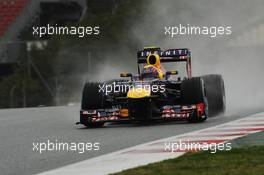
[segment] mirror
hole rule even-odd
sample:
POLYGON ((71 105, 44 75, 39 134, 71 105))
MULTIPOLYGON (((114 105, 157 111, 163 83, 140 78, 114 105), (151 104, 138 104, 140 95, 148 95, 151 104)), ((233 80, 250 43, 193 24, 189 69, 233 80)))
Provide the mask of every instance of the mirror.
POLYGON ((178 71, 174 70, 172 71, 167 71, 166 74, 166 79, 168 79, 170 75, 177 75, 178 73, 178 71))
POLYGON ((132 77, 132 74, 130 73, 124 72, 120 74, 120 77, 132 77))

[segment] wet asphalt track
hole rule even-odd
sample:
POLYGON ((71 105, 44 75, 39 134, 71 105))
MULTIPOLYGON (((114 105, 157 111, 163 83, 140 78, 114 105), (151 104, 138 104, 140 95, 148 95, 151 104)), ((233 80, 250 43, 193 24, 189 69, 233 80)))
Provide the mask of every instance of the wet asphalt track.
POLYGON ((141 126, 133 124, 110 125, 103 128, 93 129, 89 129, 82 126, 76 126, 75 123, 78 119, 79 107, 47 107, 41 108, 11 109, 0 110, 0 170, 1 174, 33 174, 60 167, 69 164, 114 151, 136 145, 142 143, 162 138, 180 134, 216 125, 246 116, 253 113, 264 112, 260 110, 248 110, 244 109, 245 112, 241 112, 237 114, 222 116, 211 118, 204 123, 196 124, 191 124, 184 122, 179 122, 155 124, 147 126, 141 126), (59 152, 52 151, 41 153, 33 151, 33 142, 47 142, 47 139, 54 142, 57 140, 61 142, 100 142, 100 151, 85 152, 83 155, 76 152, 59 151, 59 152))

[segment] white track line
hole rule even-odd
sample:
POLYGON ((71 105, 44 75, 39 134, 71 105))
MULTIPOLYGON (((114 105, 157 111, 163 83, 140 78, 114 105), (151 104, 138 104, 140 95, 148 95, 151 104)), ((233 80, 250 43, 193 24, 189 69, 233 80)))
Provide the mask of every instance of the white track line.
POLYGON ((164 150, 164 143, 174 142, 173 143, 181 141, 199 142, 206 143, 216 143, 216 144, 225 142, 257 132, 264 131, 264 113, 259 113, 240 119, 219 125, 204 129, 184 134, 158 140, 142 144, 118 151, 107 154, 83 161, 69 165, 56 169, 42 173, 40 175, 54 175, 83 174, 101 175, 118 172, 123 170, 155 162, 161 161, 167 159, 179 157, 185 153, 184 151, 177 151, 173 153, 164 150))

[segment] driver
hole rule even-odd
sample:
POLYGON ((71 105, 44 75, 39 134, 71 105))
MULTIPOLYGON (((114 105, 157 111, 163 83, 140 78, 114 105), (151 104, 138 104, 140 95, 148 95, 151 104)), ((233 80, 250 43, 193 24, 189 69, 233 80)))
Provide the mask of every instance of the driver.
POLYGON ((165 77, 165 72, 166 72, 164 68, 161 65, 160 60, 160 56, 156 54, 150 54, 147 58, 147 65, 144 66, 142 72, 144 73, 148 73, 152 74, 155 78, 159 78, 161 79, 165 77))

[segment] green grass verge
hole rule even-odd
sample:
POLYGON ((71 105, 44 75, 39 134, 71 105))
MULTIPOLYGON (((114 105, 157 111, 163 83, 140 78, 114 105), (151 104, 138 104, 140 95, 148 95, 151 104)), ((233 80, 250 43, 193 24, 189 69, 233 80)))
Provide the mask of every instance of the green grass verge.
POLYGON ((166 160, 161 162, 151 164, 117 173, 114 175, 147 175, 151 174, 160 175, 214 175, 264 175, 264 146, 253 146, 249 147, 235 148, 230 151, 220 151, 214 154, 207 151, 205 152, 188 153, 178 158, 166 160))

